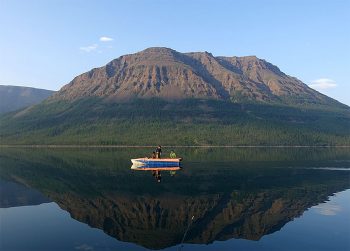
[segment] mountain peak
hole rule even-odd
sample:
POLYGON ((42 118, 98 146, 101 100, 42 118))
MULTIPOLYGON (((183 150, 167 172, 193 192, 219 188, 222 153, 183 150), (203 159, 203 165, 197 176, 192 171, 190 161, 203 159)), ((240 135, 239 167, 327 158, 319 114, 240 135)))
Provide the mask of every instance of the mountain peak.
POLYGON ((165 60, 170 59, 175 60, 175 59, 180 53, 172 49, 165 47, 151 47, 139 52, 129 55, 130 56, 138 56, 144 59, 144 60, 148 60, 151 61, 152 59, 165 60))
POLYGON ((176 51, 170 48, 164 47, 150 47, 148 48, 147 48, 137 53, 157 53, 172 52, 176 52, 176 51))
POLYGON ((62 88, 52 99, 58 99, 73 100, 78 98, 94 96, 116 100, 130 100, 136 98, 146 98, 157 97, 167 99, 183 99, 190 98, 230 100, 234 102, 255 102, 288 104, 293 103, 308 103, 321 104, 334 103, 335 101, 315 91, 300 81, 283 73, 277 66, 255 56, 237 57, 216 57, 208 52, 197 52, 181 53, 167 47, 151 47, 139 52, 119 57, 102 67, 94 69, 75 78, 67 85, 62 88))

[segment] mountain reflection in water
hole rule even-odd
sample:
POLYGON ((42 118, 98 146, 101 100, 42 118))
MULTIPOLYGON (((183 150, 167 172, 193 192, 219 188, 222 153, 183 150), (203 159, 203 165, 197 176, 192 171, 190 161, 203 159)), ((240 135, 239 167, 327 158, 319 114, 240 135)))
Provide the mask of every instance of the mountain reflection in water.
MULTIPOLYGON (((188 227, 191 222, 183 243, 204 244, 236 238, 259 240, 265 235, 279 231, 286 223, 303 214, 305 210, 327 200, 328 196, 349 188, 349 172, 345 172, 340 168, 349 168, 349 156, 347 151, 327 149, 201 149, 184 149, 184 167, 174 175, 167 171, 162 171, 162 182, 158 185, 149 173, 130 170, 130 158, 145 153, 148 149, 88 150, 57 149, 53 150, 36 150, 2 149, 0 155, 2 165, 0 175, 2 180, 0 184, 18 184, 25 184, 26 189, 39 191, 41 195, 36 194, 36 199, 43 202, 54 201, 73 218, 92 227, 101 229, 109 235, 121 241, 134 243, 150 249, 160 249, 180 244, 188 227), (336 169, 329 171, 330 165, 336 169)), ((6 200, 6 207, 25 205, 25 196, 33 193, 20 193, 21 203, 14 199, 6 200)), ((2 196, 18 196, 10 189, 2 190, 2 196)), ((28 206, 40 203, 32 203, 28 200, 28 206)))

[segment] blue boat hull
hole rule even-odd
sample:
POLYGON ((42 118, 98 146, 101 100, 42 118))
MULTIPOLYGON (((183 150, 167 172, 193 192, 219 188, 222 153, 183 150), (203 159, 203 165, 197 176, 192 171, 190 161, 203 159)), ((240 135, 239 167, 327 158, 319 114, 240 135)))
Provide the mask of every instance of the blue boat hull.
POLYGON ((144 158, 141 158, 137 159, 133 159, 131 160, 134 166, 140 166, 147 168, 147 167, 151 168, 164 167, 179 167, 180 165, 180 159, 154 159, 144 158))

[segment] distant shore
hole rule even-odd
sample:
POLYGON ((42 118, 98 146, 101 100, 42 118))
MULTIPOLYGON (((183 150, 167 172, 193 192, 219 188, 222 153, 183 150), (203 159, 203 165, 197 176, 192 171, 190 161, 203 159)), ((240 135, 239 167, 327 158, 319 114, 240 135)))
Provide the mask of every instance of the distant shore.
MULTIPOLYGON (((328 145, 324 146, 316 145, 162 145, 162 147, 167 148, 350 148, 350 145, 328 145)), ((157 145, 55 145, 51 144, 49 145, 0 145, 0 148, 152 148, 157 145)))

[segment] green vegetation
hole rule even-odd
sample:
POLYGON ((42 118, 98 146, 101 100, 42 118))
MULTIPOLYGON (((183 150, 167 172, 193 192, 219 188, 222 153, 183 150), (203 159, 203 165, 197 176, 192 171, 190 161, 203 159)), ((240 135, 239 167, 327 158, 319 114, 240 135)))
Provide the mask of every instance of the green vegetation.
POLYGON ((91 144, 106 145, 153 145, 157 144, 168 145, 316 145, 350 145, 350 116, 349 109, 332 108, 326 109, 316 109, 312 107, 297 107, 275 106, 259 104, 239 104, 230 102, 192 99, 175 102, 168 102, 158 99, 141 100, 125 103, 117 103, 95 98, 87 98, 72 102, 65 101, 53 102, 45 102, 20 112, 3 115, 0 119, 0 130, 1 144, 76 144, 87 145, 91 144))

